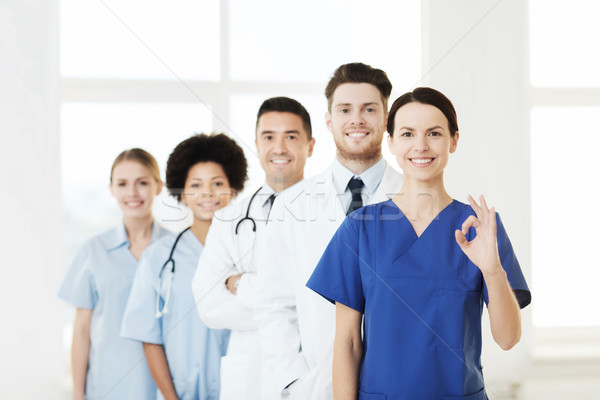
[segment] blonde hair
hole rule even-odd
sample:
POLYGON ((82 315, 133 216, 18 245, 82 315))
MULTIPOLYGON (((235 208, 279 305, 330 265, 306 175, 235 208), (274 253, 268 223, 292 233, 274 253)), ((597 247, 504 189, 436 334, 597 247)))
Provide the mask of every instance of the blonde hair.
POLYGON ((133 148, 124 151, 119 154, 115 159, 112 165, 110 175, 110 180, 111 184, 114 170, 117 165, 124 161, 134 161, 139 163, 148 168, 152 176, 157 182, 161 182, 160 172, 158 164, 155 158, 151 154, 144 150, 140 148, 133 148))

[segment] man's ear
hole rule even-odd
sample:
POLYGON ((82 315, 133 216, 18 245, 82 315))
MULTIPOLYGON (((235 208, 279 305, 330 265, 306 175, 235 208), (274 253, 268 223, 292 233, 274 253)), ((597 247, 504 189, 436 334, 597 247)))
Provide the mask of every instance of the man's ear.
POLYGON ((391 154, 395 156, 395 153, 393 147, 393 138, 392 136, 388 134, 387 139, 388 148, 389 148, 391 154))
POLYGON ((325 119, 326 125, 328 129, 331 133, 333 133, 332 128, 331 114, 330 112, 326 112, 325 115, 325 119))
POLYGON ((314 149, 315 142, 315 138, 312 138, 309 140, 308 147, 309 145, 307 157, 311 157, 314 149))

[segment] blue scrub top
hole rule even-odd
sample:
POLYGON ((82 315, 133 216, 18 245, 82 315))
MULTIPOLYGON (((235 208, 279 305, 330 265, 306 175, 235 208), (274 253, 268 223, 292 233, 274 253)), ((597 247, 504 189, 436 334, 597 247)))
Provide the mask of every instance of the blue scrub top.
MULTIPOLYGON (((88 240, 78 251, 60 287, 58 296, 78 308, 93 309, 90 330, 90 349, 86 382, 86 399, 156 399, 156 388, 145 362, 141 344, 120 338, 119 332, 124 311, 137 267, 138 262, 129 250, 130 243, 124 225, 121 224, 115 228, 88 240)), ((169 232, 154 223, 152 241, 169 232)))
MULTIPOLYGON (((385 202, 362 208, 349 215, 333 237, 309 281, 307 286, 331 301, 343 304, 364 314, 363 360, 361 365, 359 399, 403 399, 418 400, 451 399, 485 400, 486 396, 480 359, 481 353, 481 318, 483 302, 487 302, 487 292, 481 272, 462 251, 456 242, 454 233, 469 215, 476 215, 471 207, 455 200, 436 217, 418 238, 411 224, 391 199, 385 202)), ((530 302, 529 290, 501 220, 497 214, 497 234, 500 259, 522 308, 530 302)), ((475 237, 475 231, 472 227, 467 236, 468 241, 475 237)))
MULTIPOLYGON (((230 330, 210 330, 201 320, 196 310, 191 284, 203 246, 194 234, 189 229, 181 237, 173 254, 175 262, 175 271, 171 295, 168 305, 168 313, 156 319, 156 298, 159 272, 169 256, 177 235, 170 235, 158 241, 143 252, 123 320, 121 336, 138 341, 163 345, 174 385, 179 399, 218 400, 220 388, 220 360, 226 353, 230 330)), ((162 310, 167 293, 170 267, 163 270, 160 294, 160 309, 162 310)))

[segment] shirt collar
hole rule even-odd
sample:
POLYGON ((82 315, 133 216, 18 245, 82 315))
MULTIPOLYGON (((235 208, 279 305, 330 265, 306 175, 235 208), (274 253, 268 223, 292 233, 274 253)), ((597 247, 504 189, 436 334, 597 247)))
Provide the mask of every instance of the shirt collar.
POLYGON ((273 188, 272 189, 266 181, 265 181, 260 191, 261 198, 265 200, 262 202, 263 206, 266 205, 267 202, 270 196, 273 194, 277 195, 273 188))
MULTIPOLYGON (((373 194, 378 187, 384 175, 387 164, 382 156, 375 164, 358 176, 363 181, 365 189, 369 194, 373 194)), ((356 176, 354 173, 342 165, 336 157, 332 169, 334 185, 338 193, 345 193, 348 183, 352 177, 356 176)))
MULTIPOLYGON (((109 241, 109 246, 106 250, 113 250, 122 246, 131 244, 130 243, 123 220, 121 223, 114 229, 114 233, 113 237, 109 241)), ((159 238, 160 232, 160 228, 156 222, 157 221, 153 221, 152 226, 152 242, 159 238)))

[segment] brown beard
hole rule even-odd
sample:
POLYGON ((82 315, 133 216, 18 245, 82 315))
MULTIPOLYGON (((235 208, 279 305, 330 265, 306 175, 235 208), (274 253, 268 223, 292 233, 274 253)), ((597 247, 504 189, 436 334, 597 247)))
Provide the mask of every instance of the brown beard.
POLYGON ((340 147, 334 137, 334 141, 336 142, 336 149, 339 160, 348 160, 364 162, 369 163, 377 160, 381 157, 382 151, 382 142, 373 141, 367 148, 357 151, 353 151, 346 148, 345 143, 343 143, 340 147))

